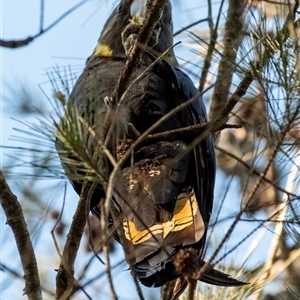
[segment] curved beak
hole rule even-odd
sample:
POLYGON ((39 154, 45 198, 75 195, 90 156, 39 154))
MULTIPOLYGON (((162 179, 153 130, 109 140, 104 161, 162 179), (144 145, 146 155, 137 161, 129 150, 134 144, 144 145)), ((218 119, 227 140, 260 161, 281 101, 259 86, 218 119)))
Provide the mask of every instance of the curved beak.
POLYGON ((142 17, 144 18, 145 16, 147 0, 133 0, 133 1, 130 8, 131 17, 138 17, 136 16, 142 17))

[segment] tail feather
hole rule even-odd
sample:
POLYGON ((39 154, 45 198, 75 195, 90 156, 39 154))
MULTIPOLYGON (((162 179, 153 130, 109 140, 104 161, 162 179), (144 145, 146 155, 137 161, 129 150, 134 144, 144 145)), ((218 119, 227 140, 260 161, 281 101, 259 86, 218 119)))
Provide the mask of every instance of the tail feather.
POLYGON ((217 270, 212 267, 208 267, 208 269, 205 273, 199 280, 206 283, 219 286, 231 287, 238 286, 242 286, 248 284, 248 283, 243 282, 231 277, 230 275, 217 270))
MULTIPOLYGON (((206 283, 219 286, 230 287, 236 287, 245 285, 250 283, 246 283, 233 278, 228 274, 222 272, 215 269, 211 266, 209 266, 205 273, 199 280, 206 283)), ((173 294, 170 300, 177 300, 178 298, 186 288, 188 284, 184 277, 182 276, 176 280, 176 282, 175 286, 173 290, 173 294)), ((203 264, 205 263, 203 260, 203 264)))

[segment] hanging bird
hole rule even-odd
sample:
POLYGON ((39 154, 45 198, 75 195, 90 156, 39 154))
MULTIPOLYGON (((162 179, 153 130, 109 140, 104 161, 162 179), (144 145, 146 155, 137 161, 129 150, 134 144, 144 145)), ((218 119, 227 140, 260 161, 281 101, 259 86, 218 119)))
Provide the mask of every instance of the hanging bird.
MULTIPOLYGON (((105 189, 112 167, 104 151, 95 164, 93 160, 94 152, 97 147, 107 148, 116 160, 121 159, 130 145, 127 141, 136 138, 158 121, 162 121, 154 128, 153 133, 165 131, 202 123, 207 121, 206 109, 203 102, 190 78, 179 69, 173 50, 169 51, 165 57, 157 62, 148 70, 145 69, 162 53, 173 45, 173 30, 170 0, 166 5, 146 48, 131 78, 133 82, 128 88, 123 100, 116 108, 110 97, 116 85, 119 74, 127 59, 144 19, 146 0, 122 0, 108 19, 92 54, 88 59, 86 66, 76 83, 70 96, 65 115, 58 129, 56 146, 63 166, 77 193, 80 194, 83 181, 88 178, 98 183, 90 204, 92 213, 101 218, 99 204, 105 197, 105 189), (166 114, 193 97, 195 101, 170 117, 163 119, 166 114), (85 166, 89 165, 96 171, 87 177, 85 166), (73 130, 69 127, 77 129, 75 136, 71 141, 67 133, 73 130)), ((188 137, 178 140, 165 140, 152 144, 138 146, 116 175, 113 188, 111 203, 114 217, 110 216, 109 227, 114 230, 114 236, 122 245, 127 254, 126 258, 133 268, 132 275, 137 277, 143 285, 157 288, 177 278, 177 285, 174 290, 172 299, 176 299, 187 285, 183 275, 174 264, 174 260, 181 249, 194 251, 200 266, 204 264, 203 258, 207 229, 213 206, 213 195, 215 176, 215 158, 213 141, 211 136, 206 137, 199 145, 189 149, 192 138, 188 137)), ((210 266, 199 280, 212 284, 224 286, 240 286, 244 283, 214 269, 210 266)))

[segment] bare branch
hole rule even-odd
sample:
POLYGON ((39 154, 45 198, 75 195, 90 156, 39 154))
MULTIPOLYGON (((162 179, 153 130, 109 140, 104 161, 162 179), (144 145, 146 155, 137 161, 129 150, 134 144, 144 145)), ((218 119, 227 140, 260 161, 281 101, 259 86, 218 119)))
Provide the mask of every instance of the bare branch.
MULTIPOLYGON (((187 138, 192 139, 196 137, 202 133, 210 125, 207 121, 206 123, 203 123, 186 127, 184 127, 172 130, 151 134, 145 137, 141 144, 150 144, 164 140, 171 140, 173 141, 187 138)), ((241 125, 231 124, 222 124, 221 126, 217 128, 213 128, 213 132, 214 132, 230 128, 232 129, 232 128, 236 129, 241 128, 241 125)))
POLYGON ((230 0, 229 4, 227 21, 225 25, 224 40, 224 51, 219 65, 219 69, 211 107, 210 112, 210 118, 212 119, 218 116, 221 108, 226 104, 233 73, 236 67, 235 62, 236 57, 238 49, 242 39, 243 23, 243 16, 246 5, 246 1, 244 0, 240 1, 230 0))
POLYGON ((45 8, 44 10, 45 5, 44 4, 44 0, 41 0, 40 3, 40 32, 44 31, 43 30, 44 24, 44 16, 45 8))
POLYGON ((201 19, 190 24, 177 31, 172 35, 175 36, 176 36, 185 31, 201 23, 210 20, 207 18, 203 19, 201 19))
POLYGON ((218 28, 221 14, 223 5, 224 4, 224 0, 222 0, 219 10, 219 15, 218 13, 217 21, 215 27, 214 26, 212 18, 212 12, 211 1, 209 0, 208 3, 208 22, 210 29, 210 42, 208 46, 208 49, 207 54, 204 61, 199 83, 199 91, 202 92, 204 88, 208 73, 209 69, 210 69, 214 51, 215 51, 215 46, 217 42, 218 34, 218 28))
MULTIPOLYGON (((23 280, 23 278, 21 274, 17 271, 12 269, 6 265, 0 262, 0 271, 6 271, 10 273, 15 278, 19 278, 17 279, 23 280)), ((48 294, 49 294, 49 296, 53 297, 56 295, 51 290, 46 288, 45 286, 41 285, 41 287, 42 291, 48 294)))
POLYGON ((133 72, 140 58, 141 54, 147 45, 152 32, 155 26, 161 15, 162 11, 164 7, 168 1, 164 0, 158 1, 160 0, 151 1, 147 0, 147 5, 146 18, 139 32, 136 44, 131 52, 130 56, 127 60, 125 65, 121 72, 115 89, 112 94, 112 99, 117 103, 122 95, 125 91, 128 83, 133 72))
POLYGON ((11 227, 16 241, 22 264, 24 272, 25 286, 25 292, 28 298, 34 300, 42 300, 41 286, 39 277, 37 264, 33 247, 31 241, 30 237, 24 217, 22 209, 15 195, 11 191, 1 171, 0 172, 0 201, 4 211, 7 218, 7 224, 11 227))
POLYGON ((61 262, 56 279, 57 290, 56 293, 56 298, 60 300, 65 300, 70 299, 70 297, 76 288, 78 288, 76 281, 74 279, 74 264, 86 222, 89 209, 90 200, 95 188, 95 186, 85 182, 83 186, 79 201, 67 238, 63 252, 61 262))
MULTIPOLYGON (((103 250, 103 251, 105 258, 106 271, 109 287, 110 287, 111 297, 112 300, 117 300, 117 296, 115 291, 111 274, 111 266, 110 261, 109 252, 107 244, 109 240, 108 239, 106 234, 103 234, 102 238, 103 250)), ((101 231, 104 233, 106 233, 106 229, 107 223, 105 222, 105 218, 101 218, 100 223, 101 227, 101 231)), ((100 208, 101 212, 100 215, 104 216, 104 204, 102 201, 100 204, 101 207, 100 208)))
POLYGON ((56 250, 59 256, 61 257, 61 253, 55 236, 55 230, 60 222, 64 211, 65 204, 66 192, 67 191, 66 182, 64 188, 63 202, 62 206, 61 211, 51 231, 51 233, 54 243, 56 250))
MULTIPOLYGON (((40 28, 40 32, 33 36, 30 36, 24 39, 20 40, 4 40, 0 39, 0 47, 11 48, 19 48, 27 45, 40 36, 47 32, 55 26, 60 22, 66 17, 74 11, 84 4, 88 2, 88 0, 85 0, 80 2, 71 8, 63 14, 46 28, 42 28, 43 18, 43 14, 41 14, 41 18, 40 23, 41 21, 40 28)), ((41 13, 43 10, 43 0, 41 3, 41 13)))

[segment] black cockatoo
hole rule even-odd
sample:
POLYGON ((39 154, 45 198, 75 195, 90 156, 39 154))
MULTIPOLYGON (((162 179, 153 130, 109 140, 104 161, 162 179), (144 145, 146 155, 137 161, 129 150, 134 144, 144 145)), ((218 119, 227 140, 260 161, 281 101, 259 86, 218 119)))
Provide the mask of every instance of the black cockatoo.
MULTIPOLYGON (((144 52, 132 76, 133 83, 129 87, 123 100, 118 106, 118 111, 115 115, 107 113, 117 108, 111 107, 111 95, 117 83, 118 76, 125 62, 144 19, 146 0, 122 0, 107 20, 94 51, 87 61, 86 67, 74 86, 58 131, 56 146, 66 173, 78 194, 85 179, 95 180, 98 184, 91 201, 91 211, 101 219, 99 204, 105 197, 105 184, 112 169, 111 164, 104 153, 99 157, 99 161, 93 162, 92 157, 97 146, 104 144, 117 161, 130 145, 123 142, 137 137, 179 105, 194 97, 195 101, 156 126, 153 132, 165 131, 202 123, 207 121, 205 106, 190 78, 180 70, 172 49, 147 71, 146 69, 159 55, 173 45, 173 32, 171 9, 171 2, 167 3, 144 52), (86 165, 92 165, 97 171, 85 177, 85 169, 80 167, 79 159, 86 165), (77 138, 70 139, 67 133, 72 125, 78 129, 77 138), (111 136, 105 141, 106 125, 111 127, 111 136)), ((143 285, 159 287, 176 278, 178 283, 173 292, 173 300, 184 290, 186 283, 180 271, 174 266, 174 258, 181 249, 193 249, 201 266, 203 262, 204 250, 207 229, 213 206, 213 195, 215 176, 215 158, 213 142, 211 136, 206 137, 199 145, 187 151, 192 139, 188 137, 178 140, 163 140, 153 144, 142 144, 134 149, 133 154, 117 173, 114 182, 111 205, 118 219, 110 217, 110 228, 119 227, 119 231, 114 231, 114 237, 123 245, 128 260, 133 267, 133 273, 143 285)), ((199 280, 212 284, 224 286, 239 286, 245 284, 210 267, 199 280)))

